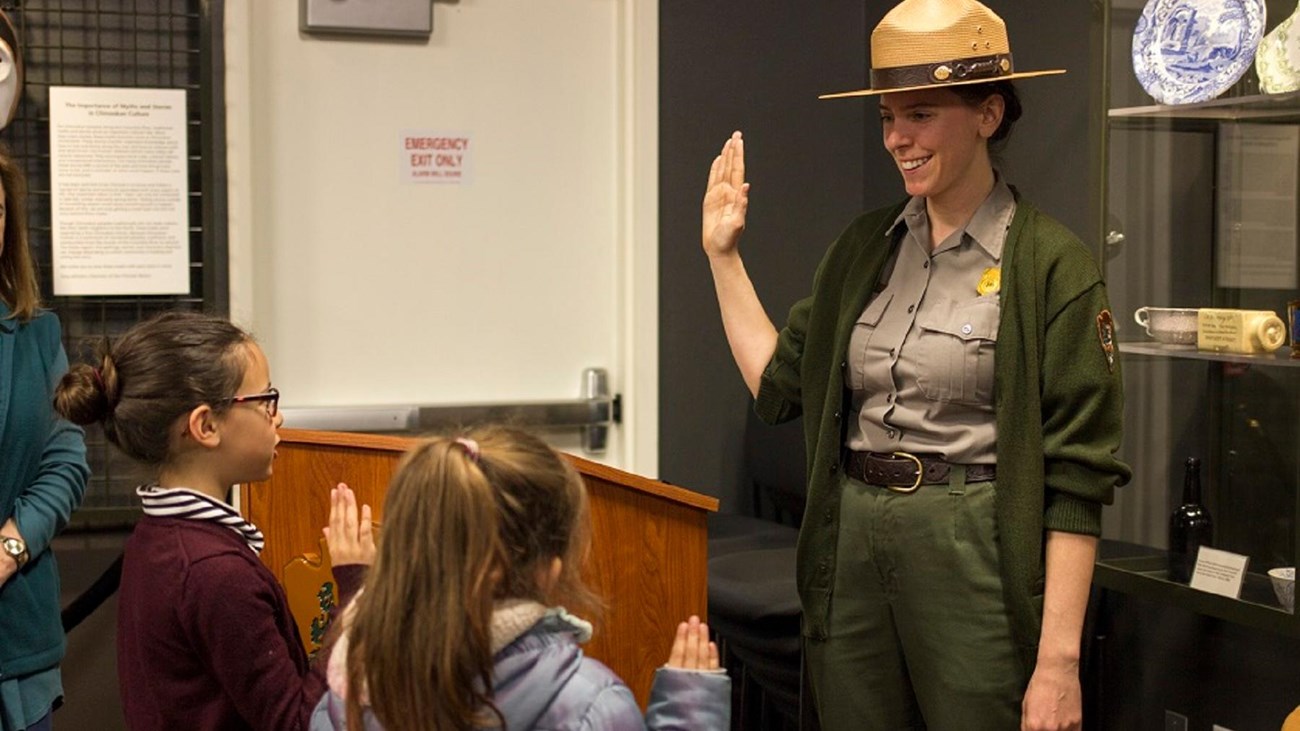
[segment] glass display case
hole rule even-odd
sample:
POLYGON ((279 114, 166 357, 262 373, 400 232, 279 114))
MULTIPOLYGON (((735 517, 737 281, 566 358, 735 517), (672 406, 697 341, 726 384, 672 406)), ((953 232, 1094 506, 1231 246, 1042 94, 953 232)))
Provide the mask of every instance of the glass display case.
MULTIPOLYGON (((1300 541, 1300 357, 1294 358, 1286 326, 1264 316, 1270 312, 1286 323, 1288 303, 1300 297, 1300 93, 1262 94, 1253 64, 1227 91, 1208 102, 1158 106, 1134 75, 1133 43, 1145 0, 1112 0, 1098 4, 1100 109, 1095 110, 1103 144, 1096 172, 1098 242, 1123 358, 1126 404, 1123 457, 1134 469, 1133 479, 1103 516, 1103 540, 1096 573, 1096 584, 1249 626, 1300 637, 1300 618, 1284 609, 1268 570, 1296 566, 1300 541), (1193 456, 1202 462, 1203 503, 1213 522, 1212 547, 1250 558, 1239 599, 1193 589, 1170 574, 1170 517, 1182 503, 1185 462, 1193 456), (1235 346, 1213 337, 1225 320, 1236 319, 1240 343, 1235 346), (1269 338, 1286 337, 1280 348, 1269 352, 1269 338), (1184 308, 1191 312, 1154 312, 1140 308, 1184 308), (1154 315, 1167 315, 1159 328, 1154 315)), ((1295 0, 1267 3, 1267 31, 1295 12, 1295 0)))

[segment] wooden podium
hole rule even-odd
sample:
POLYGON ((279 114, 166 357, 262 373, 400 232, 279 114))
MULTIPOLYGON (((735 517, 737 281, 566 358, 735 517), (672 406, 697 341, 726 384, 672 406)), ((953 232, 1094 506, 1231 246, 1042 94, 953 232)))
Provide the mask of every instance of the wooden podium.
MULTIPOLYGON (((582 476, 590 494, 593 529, 592 557, 583 574, 589 584, 606 602, 607 610, 585 652, 607 664, 629 685, 644 708, 655 669, 665 663, 677 623, 692 614, 706 617, 707 585, 706 516, 717 509, 718 500, 567 454, 582 476)), ((322 630, 323 609, 332 601, 328 561, 323 552, 322 529, 328 522, 330 488, 343 481, 355 490, 359 503, 370 505, 382 531, 383 497, 401 455, 419 439, 404 437, 283 429, 272 479, 241 487, 240 511, 268 537, 261 558, 285 587, 305 644, 311 651, 322 630)))

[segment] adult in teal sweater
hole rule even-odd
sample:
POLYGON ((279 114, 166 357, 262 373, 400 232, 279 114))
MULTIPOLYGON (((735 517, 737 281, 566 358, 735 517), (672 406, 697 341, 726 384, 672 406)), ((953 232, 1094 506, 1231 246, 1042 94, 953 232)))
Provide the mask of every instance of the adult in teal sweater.
POLYGON ((25 220, 25 183, 20 170, 9 156, 0 151, 0 185, 4 207, 0 214, 3 236, 0 240, 0 548, 0 614, 0 730, 49 728, 52 709, 64 694, 58 667, 66 648, 60 617, 58 569, 49 545, 80 503, 89 473, 81 429, 55 416, 52 405, 55 385, 68 367, 57 316, 40 308, 35 272, 28 247, 25 220))
POLYGON ((799 543, 798 574, 807 665, 822 726, 828 729, 1078 729, 1082 722, 1079 656, 1083 620, 1100 529, 1100 509, 1131 474, 1114 456, 1121 436, 1122 396, 1112 320, 1098 267, 1075 236, 1020 197, 993 170, 988 145, 1005 138, 1021 109, 1011 79, 1052 72, 1015 73, 1002 20, 975 0, 906 0, 887 15, 872 35, 872 88, 851 95, 878 95, 884 140, 911 199, 858 217, 832 245, 815 274, 812 296, 796 304, 779 333, 769 320, 744 269, 737 248, 748 204, 742 136, 735 132, 713 163, 704 203, 703 235, 730 347, 763 419, 774 423, 803 415, 808 461, 808 500, 799 543))

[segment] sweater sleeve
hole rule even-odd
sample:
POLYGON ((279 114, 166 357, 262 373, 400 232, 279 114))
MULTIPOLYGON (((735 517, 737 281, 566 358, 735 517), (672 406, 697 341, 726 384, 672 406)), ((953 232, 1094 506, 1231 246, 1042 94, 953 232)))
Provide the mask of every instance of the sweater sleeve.
MULTIPOLYGON (((38 424, 49 425, 35 478, 22 490, 15 503, 13 517, 32 557, 42 553, 57 534, 67 523, 82 500, 89 475, 82 429, 51 413, 48 419, 37 420, 38 424)), ((49 313, 43 313, 30 323, 38 342, 48 378, 46 385, 47 403, 52 402, 54 386, 68 369, 68 361, 61 343, 61 330, 57 318, 49 313)))
POLYGON ((801 367, 806 331, 814 298, 809 297, 797 303, 791 308, 786 326, 779 332, 776 349, 762 375, 754 408, 760 419, 769 424, 778 424, 798 417, 802 414, 801 367))
POLYGON ((1110 315, 1104 284, 1097 280, 1062 305, 1046 322, 1042 376, 1043 441, 1046 488, 1044 523, 1046 529, 1099 536, 1102 505, 1112 503, 1115 487, 1125 484, 1131 476, 1130 469, 1116 458, 1122 431, 1123 407, 1122 383, 1117 350, 1113 345, 1108 355, 1103 338, 1114 339, 1113 331, 1103 332, 1110 315))
POLYGON ((337 586, 337 601, 335 605, 336 610, 348 605, 361 588, 368 570, 368 566, 361 564, 344 564, 330 567, 337 586))
POLYGON ((323 668, 300 666, 281 631, 279 620, 293 618, 276 616, 283 610, 274 588, 241 556, 223 554, 197 561, 189 569, 178 614, 186 624, 186 632, 197 653, 206 658, 213 676, 251 728, 296 731, 307 728, 312 711, 326 690, 323 668))

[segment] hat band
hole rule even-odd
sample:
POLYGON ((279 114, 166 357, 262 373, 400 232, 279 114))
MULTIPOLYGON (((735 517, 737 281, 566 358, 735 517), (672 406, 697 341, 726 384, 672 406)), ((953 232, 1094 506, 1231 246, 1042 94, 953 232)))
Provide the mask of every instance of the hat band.
POLYGON ((871 86, 874 91, 888 90, 985 79, 993 80, 1013 73, 1012 57, 1010 53, 965 58, 935 63, 883 68, 871 70, 871 86))

